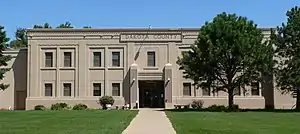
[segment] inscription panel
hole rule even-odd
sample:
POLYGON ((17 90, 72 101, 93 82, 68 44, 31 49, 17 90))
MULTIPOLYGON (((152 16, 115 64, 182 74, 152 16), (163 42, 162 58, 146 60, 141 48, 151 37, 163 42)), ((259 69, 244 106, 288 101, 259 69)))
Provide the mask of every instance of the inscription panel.
POLYGON ((176 33, 156 33, 158 34, 150 33, 132 33, 134 34, 126 33, 122 33, 124 34, 120 34, 120 41, 123 42, 129 42, 127 41, 134 42, 153 42, 158 41, 163 42, 181 42, 182 40, 182 34, 176 33))

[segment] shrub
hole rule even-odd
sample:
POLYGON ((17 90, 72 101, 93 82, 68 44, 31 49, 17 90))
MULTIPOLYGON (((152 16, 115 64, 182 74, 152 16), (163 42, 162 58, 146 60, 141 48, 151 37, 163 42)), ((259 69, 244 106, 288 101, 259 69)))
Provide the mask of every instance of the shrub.
POLYGON ((214 105, 216 104, 209 106, 207 109, 211 111, 218 111, 218 112, 222 111, 226 111, 228 109, 223 105, 214 105))
POLYGON ((64 103, 55 103, 57 104, 52 104, 51 109, 52 110, 63 110, 68 108, 68 104, 64 103))
POLYGON ((193 109, 201 109, 203 107, 204 101, 202 100, 193 100, 191 106, 193 109))
POLYGON ((87 105, 83 104, 76 104, 73 108, 73 110, 86 110, 88 108, 87 105))
POLYGON ((232 107, 232 109, 230 109, 228 108, 229 111, 238 112, 239 110, 239 105, 235 104, 233 104, 232 107))
POLYGON ((45 106, 41 105, 36 105, 34 108, 34 110, 45 110, 47 108, 45 106))
POLYGON ((109 104, 113 105, 114 104, 114 100, 112 96, 104 96, 99 99, 100 105, 101 105, 103 109, 107 109, 106 104, 109 104))

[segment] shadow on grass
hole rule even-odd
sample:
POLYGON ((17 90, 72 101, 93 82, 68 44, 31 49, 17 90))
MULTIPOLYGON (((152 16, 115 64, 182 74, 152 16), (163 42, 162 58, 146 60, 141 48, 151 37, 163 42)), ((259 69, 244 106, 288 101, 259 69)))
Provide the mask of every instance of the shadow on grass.
POLYGON ((164 111, 181 112, 271 112, 286 113, 299 112, 300 114, 300 111, 298 111, 294 109, 244 109, 232 110, 224 109, 216 110, 206 109, 208 108, 199 109, 183 108, 181 109, 170 109, 158 110, 160 111, 164 111))

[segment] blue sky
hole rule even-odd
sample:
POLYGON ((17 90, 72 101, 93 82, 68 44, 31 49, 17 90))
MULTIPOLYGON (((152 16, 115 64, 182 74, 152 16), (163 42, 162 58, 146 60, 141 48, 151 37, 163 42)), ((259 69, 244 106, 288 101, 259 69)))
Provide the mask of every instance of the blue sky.
POLYGON ((170 28, 187 27, 194 27, 199 28, 203 25, 205 21, 209 21, 219 13, 224 12, 235 13, 242 16, 246 16, 250 19, 255 21, 260 27, 274 27, 282 23, 286 19, 285 14, 287 10, 297 5, 300 6, 300 0, 47 0, 49 1, 41 0, 3 0, 1 3, 1 9, 4 14, 1 14, 1 18, 0 25, 4 25, 9 37, 14 38, 13 34, 17 27, 32 28, 34 24, 42 24, 46 22, 50 23, 52 26, 56 26, 67 21, 69 21, 76 27, 80 28, 85 25, 100 28, 148 27, 150 24, 153 28, 164 27, 170 28))

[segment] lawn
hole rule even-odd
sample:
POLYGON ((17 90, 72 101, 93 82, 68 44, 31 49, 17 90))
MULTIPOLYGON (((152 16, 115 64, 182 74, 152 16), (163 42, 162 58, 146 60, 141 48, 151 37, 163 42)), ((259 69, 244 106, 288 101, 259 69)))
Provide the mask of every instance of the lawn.
POLYGON ((178 134, 300 134, 300 113, 285 113, 263 112, 244 112, 236 113, 214 112, 181 112, 167 111, 166 113, 173 125, 173 126, 178 134))
POLYGON ((130 121, 134 118, 138 111, 119 111, 115 110, 109 111, 93 110, 95 111, 0 111, 0 134, 119 134, 129 125, 130 121))

